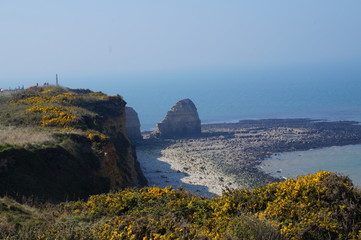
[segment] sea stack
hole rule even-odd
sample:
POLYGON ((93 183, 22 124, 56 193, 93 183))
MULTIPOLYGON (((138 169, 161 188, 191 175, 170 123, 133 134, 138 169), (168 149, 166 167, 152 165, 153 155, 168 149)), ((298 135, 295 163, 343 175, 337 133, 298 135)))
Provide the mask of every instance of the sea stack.
POLYGON ((126 131, 129 139, 134 143, 138 141, 143 139, 140 129, 140 123, 137 112, 132 108, 130 107, 126 107, 126 131))
POLYGON ((177 102, 168 112, 166 116, 163 121, 157 124, 157 130, 151 135, 161 138, 180 138, 199 135, 201 132, 201 122, 198 114, 197 109, 194 104, 190 99, 184 99, 177 102))

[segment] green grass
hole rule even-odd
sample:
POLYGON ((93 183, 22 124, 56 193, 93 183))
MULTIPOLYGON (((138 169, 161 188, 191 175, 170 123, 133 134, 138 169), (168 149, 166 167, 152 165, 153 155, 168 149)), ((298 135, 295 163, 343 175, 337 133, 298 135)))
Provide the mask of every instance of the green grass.
POLYGON ((0 145, 15 145, 20 146, 33 145, 37 145, 54 140, 53 133, 76 132, 80 133, 92 129, 101 132, 100 121, 102 119, 97 111, 106 112, 111 115, 114 111, 110 111, 102 107, 96 108, 100 103, 108 101, 111 98, 101 93, 94 93, 90 91, 73 91, 64 88, 53 86, 41 87, 4 93, 0 95, 0 145), (74 120, 67 120, 60 115, 64 113, 74 118, 74 120), (46 112, 36 111, 31 111, 31 107, 39 107, 46 112), (53 106, 54 110, 45 110, 53 106), (35 102, 33 99, 39 99, 35 102))
POLYGON ((8 197, 0 198, 0 239, 16 240, 19 239, 29 240, 36 239, 79 239, 76 234, 80 232, 77 228, 80 228, 84 230, 82 237, 87 235, 85 231, 87 223, 84 220, 70 214, 64 209, 64 204, 54 205, 49 203, 45 204, 37 203, 30 199, 25 199, 23 204, 21 204, 8 197), (41 238, 44 236, 48 236, 45 238, 41 238))

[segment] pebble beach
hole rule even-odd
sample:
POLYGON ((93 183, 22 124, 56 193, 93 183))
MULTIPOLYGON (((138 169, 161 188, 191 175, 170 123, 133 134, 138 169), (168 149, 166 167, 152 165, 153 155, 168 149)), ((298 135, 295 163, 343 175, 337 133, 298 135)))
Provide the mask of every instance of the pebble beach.
POLYGON ((202 125, 202 134, 198 137, 179 139, 153 139, 144 134, 144 140, 137 144, 137 156, 143 172, 148 181, 149 186, 183 188, 197 194, 208 197, 219 196, 225 189, 240 188, 250 188, 281 180, 271 176, 260 170, 259 166, 262 161, 273 154, 284 152, 299 151, 332 146, 340 146, 361 143, 361 126, 353 122, 326 122, 307 119, 268 119, 264 120, 249 120, 236 123, 229 123, 202 125))

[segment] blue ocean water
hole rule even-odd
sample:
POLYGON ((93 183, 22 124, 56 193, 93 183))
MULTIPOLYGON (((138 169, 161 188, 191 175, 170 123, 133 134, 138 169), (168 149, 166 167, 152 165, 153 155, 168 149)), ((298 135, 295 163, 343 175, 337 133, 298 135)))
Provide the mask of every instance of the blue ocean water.
MULTIPOLYGON (((94 79, 89 87, 93 89, 97 89, 109 94, 121 94, 129 105, 138 112, 143 130, 152 130, 156 128, 156 123, 161 121, 169 109, 179 100, 186 98, 192 99, 197 107, 202 123, 223 122, 229 122, 248 119, 285 118, 306 118, 327 120, 331 121, 344 120, 361 121, 361 67, 353 65, 320 66, 296 67, 269 69, 243 69, 200 71, 168 72, 152 74, 137 74, 125 76, 112 76, 99 82, 99 78, 94 79)), ((332 170, 348 174, 347 169, 350 162, 355 166, 360 166, 361 147, 356 147, 349 149, 336 149, 342 156, 341 164, 336 165, 332 170)), ((322 169, 332 162, 340 163, 340 154, 325 154, 331 149, 325 149, 313 156, 305 155, 309 159, 320 159, 319 164, 310 170, 316 171, 322 169)), ((85 86, 84 82, 79 82, 81 88, 85 86)), ((287 155, 291 160, 296 158, 287 155)), ((300 162, 308 162, 303 158, 300 162)), ((291 175, 292 169, 288 168, 291 175)), ((281 174, 287 174, 286 170, 281 174)))
POLYGON ((202 123, 237 121, 241 119, 282 118, 307 118, 331 120, 350 120, 361 121, 361 68, 348 66, 336 67, 324 66, 326 67, 313 67, 278 69, 256 69, 246 70, 238 69, 218 71, 195 71, 155 74, 146 74, 112 77, 111 84, 106 84, 107 80, 95 87, 109 94, 121 94, 129 105, 138 112, 143 130, 150 130, 156 128, 156 123, 162 120, 169 109, 179 100, 186 98, 191 98, 197 107, 202 123))
POLYGON ((349 145, 347 146, 337 146, 319 149, 314 149, 307 151, 302 151, 290 152, 272 155, 272 156, 261 163, 261 169, 270 175, 277 177, 294 178, 298 175, 305 175, 314 173, 317 171, 322 170, 335 172, 342 175, 349 176, 355 185, 361 187, 361 145, 349 145))

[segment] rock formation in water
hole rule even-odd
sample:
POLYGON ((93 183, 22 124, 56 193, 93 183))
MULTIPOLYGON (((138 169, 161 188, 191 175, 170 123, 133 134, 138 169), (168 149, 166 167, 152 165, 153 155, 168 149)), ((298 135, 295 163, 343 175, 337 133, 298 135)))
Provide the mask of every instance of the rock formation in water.
POLYGON ((157 130, 152 133, 153 136, 160 138, 179 138, 199 135, 201 132, 201 122, 198 114, 197 109, 194 104, 190 99, 184 99, 177 102, 168 112, 166 116, 163 121, 157 124, 157 130))
POLYGON ((127 134, 130 140, 134 143, 138 141, 143 139, 140 129, 140 123, 137 112, 132 108, 130 107, 126 107, 126 128, 127 134))

